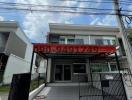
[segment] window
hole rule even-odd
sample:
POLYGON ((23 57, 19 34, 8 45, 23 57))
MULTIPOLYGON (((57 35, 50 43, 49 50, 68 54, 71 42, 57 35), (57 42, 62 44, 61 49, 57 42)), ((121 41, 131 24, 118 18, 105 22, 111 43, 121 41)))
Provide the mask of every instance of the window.
POLYGON ((73 72, 76 73, 86 73, 86 65, 84 64, 74 64, 74 68, 73 72))
POLYGON ((55 34, 51 34, 47 37, 49 37, 49 41, 48 39, 49 43, 55 43, 55 44, 59 43, 59 35, 55 34))
POLYGON ((112 45, 116 45, 116 40, 112 40, 112 45))
POLYGON ((60 38, 59 41, 60 44, 65 44, 65 38, 60 38))
POLYGON ((95 39, 95 44, 98 45, 103 45, 103 40, 101 39, 95 39))
POLYGON ((84 44, 84 43, 83 39, 75 39, 75 43, 78 44, 84 44))
POLYGON ((91 63, 91 65, 90 65, 93 73, 94 72, 108 72, 109 70, 108 65, 107 64, 95 63, 91 63))
POLYGON ((111 64, 110 67, 111 67, 111 71, 117 71, 117 66, 115 64, 111 64))
POLYGON ((111 45, 111 44, 110 40, 106 39, 104 39, 104 45, 111 45))
POLYGON ((67 39, 67 44, 74 44, 75 43, 75 39, 67 39))

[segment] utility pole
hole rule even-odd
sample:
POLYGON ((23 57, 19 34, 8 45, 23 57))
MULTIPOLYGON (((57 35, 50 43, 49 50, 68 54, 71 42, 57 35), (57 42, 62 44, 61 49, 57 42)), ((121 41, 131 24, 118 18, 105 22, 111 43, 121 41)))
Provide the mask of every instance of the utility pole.
POLYGON ((118 24, 120 32, 122 39, 126 54, 129 65, 131 71, 132 73, 132 49, 130 44, 128 40, 128 34, 125 29, 125 26, 123 22, 122 16, 120 12, 119 4, 119 0, 113 0, 114 9, 115 11, 116 17, 118 24))

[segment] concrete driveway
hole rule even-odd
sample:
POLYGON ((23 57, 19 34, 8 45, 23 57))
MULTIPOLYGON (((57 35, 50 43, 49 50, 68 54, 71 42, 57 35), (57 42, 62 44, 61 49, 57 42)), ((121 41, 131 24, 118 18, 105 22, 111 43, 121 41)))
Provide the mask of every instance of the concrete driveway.
POLYGON ((79 92, 78 87, 74 86, 75 87, 71 86, 56 86, 54 87, 47 87, 42 90, 37 96, 36 99, 33 100, 41 100, 39 99, 44 100, 79 100, 79 94, 78 90, 79 92))
MULTIPOLYGON (((65 83, 63 84, 57 84, 49 85, 42 90, 33 100, 79 100, 79 88, 78 84, 71 84, 65 83)), ((84 85, 81 85, 80 90, 80 100, 103 100, 102 93, 102 91, 101 90, 94 87, 89 86, 91 85, 87 85, 87 87, 86 87, 85 83, 84 85)), ((121 100, 116 98, 112 96, 111 96, 111 97, 106 98, 106 100, 121 100)))

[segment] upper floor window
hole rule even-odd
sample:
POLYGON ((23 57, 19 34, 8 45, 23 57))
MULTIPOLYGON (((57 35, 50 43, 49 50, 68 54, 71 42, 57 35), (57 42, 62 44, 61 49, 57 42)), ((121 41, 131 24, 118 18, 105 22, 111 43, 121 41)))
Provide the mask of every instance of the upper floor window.
POLYGON ((116 37, 112 36, 105 36, 103 37, 104 45, 116 45, 116 37))
POLYGON ((114 38, 112 41, 112 45, 116 45, 116 40, 114 38))
POLYGON ((84 44, 84 40, 82 39, 75 39, 75 44, 84 44))
POLYGON ((95 44, 98 45, 103 45, 103 40, 101 39, 95 39, 95 44))
POLYGON ((75 39, 67 39, 67 44, 75 44, 75 39))
POLYGON ((60 44, 65 44, 65 38, 60 38, 59 41, 60 44))
POLYGON ((109 39, 104 39, 104 45, 111 45, 111 43, 109 39))
POLYGON ((116 45, 116 40, 114 39, 95 39, 95 44, 98 45, 116 45))
POLYGON ((84 40, 82 39, 78 39, 65 37, 60 37, 59 42, 61 44, 84 44, 84 40))

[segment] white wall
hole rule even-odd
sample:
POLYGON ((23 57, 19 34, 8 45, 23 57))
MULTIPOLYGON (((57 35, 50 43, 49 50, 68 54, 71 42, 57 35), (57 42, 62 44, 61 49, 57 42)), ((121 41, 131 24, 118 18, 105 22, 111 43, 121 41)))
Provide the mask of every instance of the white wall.
MULTIPOLYGON (((24 32, 20 29, 16 22, 8 22, 10 23, 6 22, 8 23, 4 22, 6 23, 2 22, 4 23, 0 23, 0 32, 10 32, 11 35, 13 35, 13 37, 17 37, 21 39, 27 46, 26 47, 25 53, 23 58, 19 57, 15 55, 15 52, 11 52, 8 54, 9 58, 7 62, 7 63, 4 75, 4 83, 10 83, 12 78, 12 76, 13 74, 29 72, 30 68, 31 58, 32 58, 33 46, 29 40, 26 36, 24 32)), ((7 40, 7 44, 5 45, 6 47, 6 49, 9 43, 10 42, 14 43, 18 41, 13 41, 12 39, 11 41, 7 40)), ((35 65, 34 65, 32 69, 32 73, 34 73, 35 72, 34 67, 35 69, 35 65)), ((13 47, 16 48, 16 51, 19 47, 20 49, 19 45, 17 45, 13 47)), ((36 64, 35 63, 36 53, 34 56, 34 62, 32 63, 36 64)), ((17 52, 19 53, 19 49, 17 52)), ((3 37, 2 38, 3 40, 3 37)))
MULTIPOLYGON (((29 73, 30 71, 30 67, 31 61, 28 61, 12 54, 11 54, 8 59, 6 66, 6 67, 3 78, 3 84, 10 84, 12 80, 13 74, 25 73, 29 73)), ((39 67, 39 73, 46 73, 46 62, 43 58, 43 61, 42 59, 39 67)), ((33 74, 37 73, 35 71, 35 66, 36 68, 35 64, 36 54, 35 52, 34 57, 32 69, 32 74, 33 74)))
POLYGON ((18 37, 22 39, 27 45, 25 56, 25 60, 27 61, 31 61, 33 49, 33 46, 29 40, 26 36, 24 32, 19 28, 18 28, 15 33, 18 37))
POLYGON ((42 59, 40 63, 39 69, 39 73, 46 73, 47 61, 44 59, 42 59))
POLYGON ((14 33, 11 33, 9 36, 7 44, 5 49, 5 53, 8 55, 12 54, 11 53, 24 59, 25 57, 27 45, 28 44, 24 42, 26 41, 24 41, 20 38, 14 33))
MULTIPOLYGON (((31 57, 32 57, 33 46, 29 40, 26 36, 25 33, 20 28, 18 28, 18 26, 16 27, 16 26, 13 26, 14 25, 14 23, 16 24, 15 22, 14 23, 12 22, 12 25, 8 26, 8 24, 4 26, 0 27, 0 30, 1 32, 10 32, 10 34, 14 35, 13 34, 16 34, 22 40, 27 44, 27 48, 26 48, 25 57, 24 58, 25 60, 30 62, 31 61, 31 57)), ((7 41, 7 45, 6 46, 8 45, 8 42, 16 42, 16 41, 7 41)), ((19 46, 15 48, 19 48, 19 46)), ((11 24, 11 23, 10 23, 11 24)), ((9 54, 10 55, 10 54, 9 54)))
MULTIPOLYGON (((28 61, 31 61, 32 54, 33 48, 33 46, 29 40, 26 36, 25 34, 20 28, 16 27, 13 27, 9 26, 11 27, 7 26, 3 26, 5 27, 0 27, 0 31, 3 32, 11 32, 9 33, 13 35, 14 34, 18 36, 21 40, 27 44, 27 46, 25 54, 25 58, 24 59, 28 61)), ((8 46, 9 42, 17 42, 15 41, 7 41, 7 45, 5 46, 8 46)), ((20 46, 16 47, 19 48, 19 47, 20 46)), ((10 55, 9 53, 8 55, 10 55)))
POLYGON ((94 31, 86 30, 80 30, 82 29, 78 30, 73 30, 67 29, 69 30, 65 29, 54 29, 49 31, 52 33, 55 33, 64 34, 62 35, 67 34, 74 34, 78 35, 76 34, 81 35, 116 35, 119 33, 117 32, 111 31, 113 32, 107 31, 102 31, 104 30, 100 31, 102 30, 98 31, 96 31, 92 30, 94 31))
MULTIPOLYGON (((12 35, 15 34, 14 37, 15 35, 17 36, 24 42, 25 42, 27 46, 26 45, 26 50, 24 56, 25 54, 24 58, 19 57, 14 54, 11 53, 13 52, 10 52, 8 61, 7 62, 7 63, 3 79, 4 84, 9 84, 11 82, 13 74, 24 73, 26 73, 30 71, 31 57, 32 59, 33 46, 26 36, 25 33, 20 30, 20 28, 15 28, 17 29, 13 29, 11 33, 12 35)), ((35 70, 34 71, 35 65, 33 65, 32 72, 33 74, 35 70)), ((8 42, 17 42, 15 41, 7 41, 7 46, 6 44, 7 47, 9 43, 8 42)), ((33 63, 35 64, 36 53, 34 56, 34 61, 33 63)), ((17 44, 16 49, 19 48, 19 44, 18 46, 17 44)))
POLYGON ((28 66, 30 66, 30 62, 26 61, 27 60, 21 59, 21 58, 16 56, 12 54, 11 54, 8 59, 5 71, 3 78, 4 78, 3 81, 4 84, 9 84, 11 82, 13 74, 24 73, 28 73, 30 71, 30 67, 28 66))
MULTIPOLYGON (((23 59, 12 54, 11 54, 8 59, 6 66, 6 67, 3 78, 3 83, 6 84, 10 84, 12 79, 13 74, 26 73, 28 73, 30 70, 30 65, 31 63, 30 62, 23 59)), ((33 74, 34 72, 35 64, 33 64, 32 71, 33 74)))

